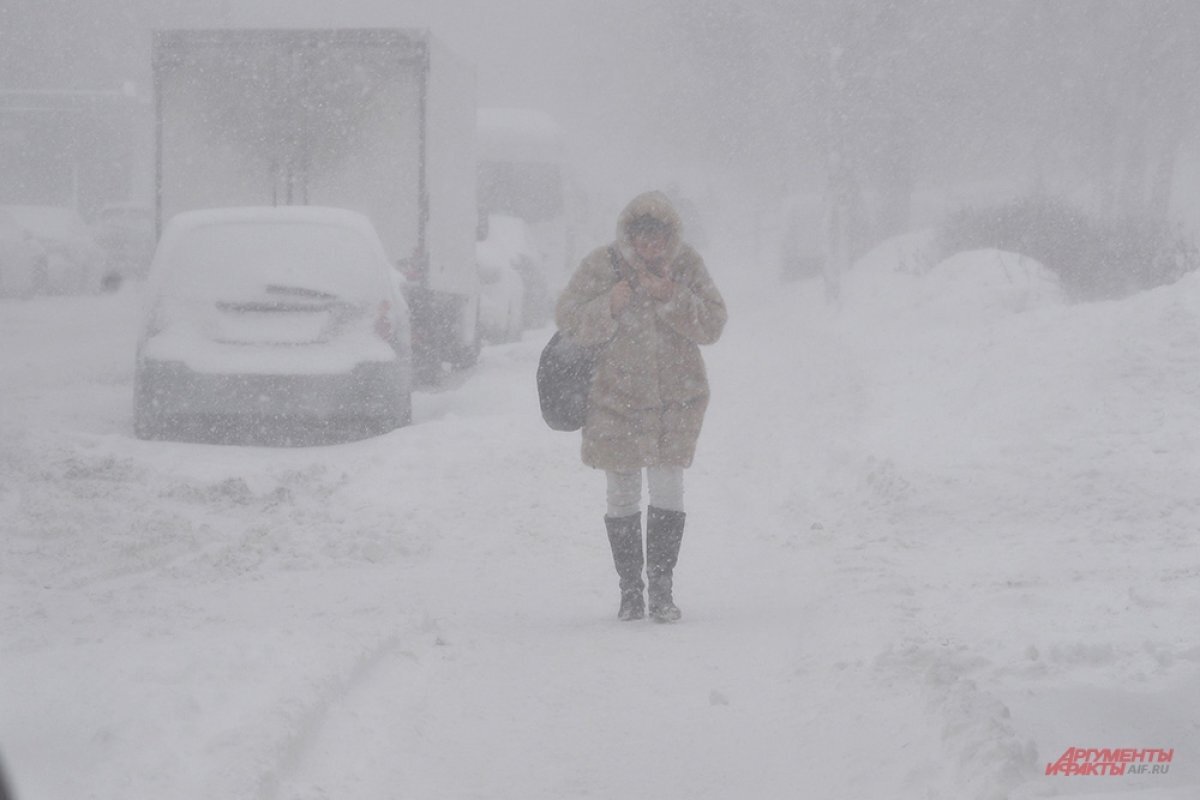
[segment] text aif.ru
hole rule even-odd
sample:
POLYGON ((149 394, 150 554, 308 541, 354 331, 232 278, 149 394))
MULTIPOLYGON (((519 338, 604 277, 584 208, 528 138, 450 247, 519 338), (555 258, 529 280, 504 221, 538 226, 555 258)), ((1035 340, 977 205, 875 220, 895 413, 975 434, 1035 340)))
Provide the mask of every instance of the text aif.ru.
POLYGON ((1047 764, 1045 774, 1071 776, 1112 776, 1132 774, 1166 774, 1174 755, 1174 749, 1150 748, 1146 749, 1132 748, 1100 749, 1071 747, 1055 762, 1047 764))

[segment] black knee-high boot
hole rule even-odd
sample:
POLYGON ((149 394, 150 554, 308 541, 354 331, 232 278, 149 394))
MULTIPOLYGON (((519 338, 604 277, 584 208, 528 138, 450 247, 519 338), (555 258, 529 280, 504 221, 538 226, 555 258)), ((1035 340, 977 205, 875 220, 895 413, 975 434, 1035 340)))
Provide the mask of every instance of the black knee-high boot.
POLYGON ((605 516, 605 522, 615 567, 620 579, 621 599, 618 618, 622 620, 636 620, 645 617, 644 584, 642 579, 643 557, 641 512, 617 518, 605 516))
POLYGON ((673 571, 678 558, 686 516, 684 512, 662 509, 651 506, 647 512, 646 555, 650 615, 657 622, 674 622, 681 618, 681 611, 675 604, 672 597, 673 571))

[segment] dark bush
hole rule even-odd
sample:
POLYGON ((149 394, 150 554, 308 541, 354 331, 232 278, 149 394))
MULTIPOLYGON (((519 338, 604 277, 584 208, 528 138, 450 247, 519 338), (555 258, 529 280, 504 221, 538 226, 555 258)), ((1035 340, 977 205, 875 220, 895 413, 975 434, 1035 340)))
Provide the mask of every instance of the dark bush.
POLYGON ((1062 201, 1043 196, 1030 196, 997 206, 963 209, 949 216, 939 229, 938 248, 943 255, 974 249, 993 248, 1017 252, 1035 259, 1058 274, 1065 291, 1073 298, 1083 300, 1116 298, 1177 280, 1200 265, 1200 256, 1195 245, 1174 225, 1138 216, 1107 220, 1092 217, 1062 201))

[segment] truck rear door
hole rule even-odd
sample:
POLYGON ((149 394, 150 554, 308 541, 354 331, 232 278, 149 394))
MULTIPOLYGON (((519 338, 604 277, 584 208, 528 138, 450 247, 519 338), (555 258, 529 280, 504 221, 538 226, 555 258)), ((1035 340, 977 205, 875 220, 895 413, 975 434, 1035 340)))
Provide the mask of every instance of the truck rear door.
POLYGON ((421 125, 424 54, 422 43, 408 40, 397 30, 277 31, 263 30, 161 31, 154 42, 158 124, 158 189, 160 224, 183 210, 248 205, 320 205, 353 209, 365 213, 373 222, 392 260, 410 257, 421 243, 421 125))

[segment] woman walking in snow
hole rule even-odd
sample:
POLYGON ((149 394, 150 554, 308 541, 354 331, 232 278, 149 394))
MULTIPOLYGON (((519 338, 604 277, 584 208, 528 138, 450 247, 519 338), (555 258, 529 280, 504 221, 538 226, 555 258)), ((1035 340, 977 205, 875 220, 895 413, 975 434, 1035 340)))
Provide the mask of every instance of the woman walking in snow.
POLYGON ((619 216, 616 242, 593 251, 582 261, 556 305, 556 324, 583 345, 604 345, 597 359, 582 436, 582 463, 607 472, 607 511, 604 519, 621 590, 620 620, 642 619, 646 613, 642 568, 646 566, 650 617, 668 623, 682 616, 672 597, 672 582, 684 528, 683 470, 691 465, 710 394, 699 345, 717 342, 727 318, 726 306, 698 253, 683 241, 681 220, 664 193, 655 191, 636 196, 619 216), (644 562, 642 538, 641 497, 644 469, 649 492, 644 562))

